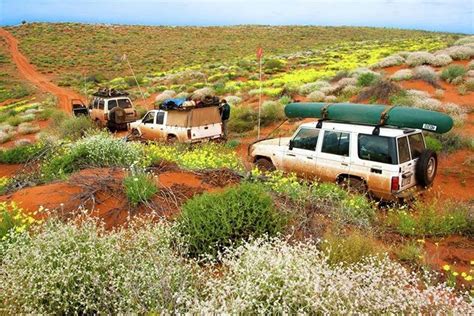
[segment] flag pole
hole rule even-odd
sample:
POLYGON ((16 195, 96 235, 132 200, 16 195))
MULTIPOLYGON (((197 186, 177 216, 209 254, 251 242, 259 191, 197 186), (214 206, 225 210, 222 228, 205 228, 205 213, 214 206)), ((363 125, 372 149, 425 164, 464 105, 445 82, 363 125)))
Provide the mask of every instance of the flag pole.
POLYGON ((123 57, 125 59, 132 74, 136 82, 137 86, 138 87, 143 100, 145 100, 145 98, 139 83, 135 74, 128 59, 128 57, 125 53, 123 57))
POLYGON ((259 63, 259 80, 260 84, 259 95, 258 117, 257 137, 257 141, 258 140, 260 139, 261 119, 261 115, 262 95, 262 52, 260 47, 257 54, 258 55, 259 63))

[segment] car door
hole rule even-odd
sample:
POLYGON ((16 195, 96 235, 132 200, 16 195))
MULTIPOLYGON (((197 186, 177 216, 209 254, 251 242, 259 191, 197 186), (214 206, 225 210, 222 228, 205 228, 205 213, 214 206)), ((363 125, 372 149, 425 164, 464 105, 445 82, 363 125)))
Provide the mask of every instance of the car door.
POLYGON ((421 153, 425 148, 423 137, 421 133, 413 134, 408 136, 398 137, 398 148, 399 162, 401 170, 400 190, 404 190, 416 185, 416 178, 415 174, 416 170, 416 164, 421 153))
POLYGON ((296 132, 295 136, 291 139, 290 144, 283 156, 283 169, 287 172, 294 172, 303 177, 313 178, 316 173, 316 159, 315 152, 319 136, 320 130, 315 128, 307 127, 302 127, 296 132))
POLYGON ((317 173, 319 178, 326 181, 335 181, 340 174, 349 174, 350 170, 350 145, 351 137, 350 133, 332 130, 324 130, 322 137, 322 145, 317 148, 317 173))
POLYGON ((143 118, 139 128, 141 133, 141 136, 145 139, 153 139, 153 132, 155 128, 155 122, 156 112, 154 111, 150 111, 143 118))

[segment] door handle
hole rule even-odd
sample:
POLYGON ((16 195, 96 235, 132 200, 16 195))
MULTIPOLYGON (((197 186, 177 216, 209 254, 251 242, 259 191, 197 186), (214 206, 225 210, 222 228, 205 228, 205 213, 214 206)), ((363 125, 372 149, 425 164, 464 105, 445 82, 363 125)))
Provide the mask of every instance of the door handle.
POLYGON ((342 166, 348 166, 348 163, 343 163, 345 162, 341 163, 342 166))
POLYGON ((296 155, 294 154, 287 154, 287 156, 296 157, 296 155))
POLYGON ((308 156, 305 158, 312 160, 314 158, 312 157, 308 156))

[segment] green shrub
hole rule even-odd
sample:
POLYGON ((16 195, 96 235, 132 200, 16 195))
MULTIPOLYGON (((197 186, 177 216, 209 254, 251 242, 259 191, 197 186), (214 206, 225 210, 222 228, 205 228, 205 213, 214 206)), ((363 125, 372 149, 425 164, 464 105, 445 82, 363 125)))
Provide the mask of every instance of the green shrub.
POLYGON ((257 124, 257 114, 255 110, 249 107, 245 106, 234 106, 231 111, 231 116, 229 122, 229 127, 230 131, 237 133, 247 132, 248 131, 254 129, 257 124))
POLYGON ((444 68, 442 72, 440 77, 445 81, 450 82, 459 77, 465 76, 466 70, 463 66, 459 65, 451 65, 445 68, 444 68))
POLYGON ((467 137, 459 134, 453 131, 447 133, 441 134, 433 134, 429 136, 432 137, 441 142, 442 147, 444 152, 449 152, 447 153, 453 152, 460 149, 467 148, 471 147, 472 138, 467 137))
POLYGON ((282 70, 284 66, 284 62, 278 59, 269 59, 264 61, 264 69, 267 71, 271 72, 278 71, 282 70))
POLYGON ((400 261, 405 262, 412 264, 418 264, 423 258, 424 252, 422 247, 419 242, 415 241, 411 241, 409 242, 397 247, 395 252, 397 257, 400 261))
POLYGON ((261 124, 264 126, 280 121, 285 120, 286 118, 284 111, 284 105, 276 101, 266 101, 262 103, 261 116, 261 124))
POLYGON ((194 264, 186 262, 180 255, 179 238, 169 225, 163 222, 154 224, 145 223, 109 233, 98 223, 88 220, 77 223, 64 223, 51 219, 42 227, 37 229, 32 235, 24 234, 15 242, 15 246, 8 249, 3 257, 2 272, 0 276, 0 305, 7 314, 80 314, 136 313, 143 314, 151 311, 168 314, 184 312, 187 300, 194 298, 197 286, 194 264))
POLYGON ((427 148, 436 152, 438 152, 442 151, 443 147, 441 141, 435 138, 430 136, 426 136, 425 139, 426 146, 427 148))
POLYGON ((360 74, 357 80, 357 85, 360 87, 366 87, 371 85, 377 81, 378 80, 378 76, 375 74, 371 72, 368 72, 360 74))
POLYGON ((86 116, 82 116, 76 117, 72 116, 70 117, 65 117, 64 119, 54 120, 52 126, 54 132, 61 138, 72 140, 76 140, 86 135, 88 131, 95 129, 97 128, 90 118, 86 116))
POLYGON ((466 234, 471 235, 473 231, 472 227, 474 223, 469 214, 468 208, 459 203, 449 205, 445 203, 442 210, 438 210, 439 206, 436 203, 428 204, 417 203, 417 213, 411 213, 404 210, 391 211, 388 216, 387 221, 387 225, 402 235, 413 236, 444 236, 452 234, 466 234))
POLYGON ((190 255, 195 257, 208 254, 214 256, 221 250, 235 243, 239 243, 243 240, 264 235, 274 235, 281 231, 285 222, 285 217, 276 211, 271 198, 261 185, 245 183, 236 187, 232 187, 220 193, 205 193, 187 201, 178 219, 179 224, 178 228, 187 241, 190 255))
POLYGON ((7 123, 8 124, 12 126, 18 126, 20 124, 24 122, 24 120, 21 116, 17 115, 9 117, 6 121, 7 123))
POLYGON ((148 174, 140 173, 133 173, 124 178, 123 183, 125 190, 126 195, 130 204, 134 207, 141 203, 146 203, 158 190, 155 182, 152 176, 148 174))
POLYGON ((379 245, 375 241, 373 238, 363 235, 356 231, 346 236, 338 236, 331 234, 325 236, 322 246, 322 250, 327 255, 329 264, 337 264, 339 263, 350 264, 358 262, 367 257, 375 256, 382 253, 379 245))
POLYGON ((13 164, 23 163, 33 158, 39 154, 43 150, 45 146, 43 143, 35 143, 37 144, 25 145, 19 146, 7 149, 0 150, 0 163, 13 164))

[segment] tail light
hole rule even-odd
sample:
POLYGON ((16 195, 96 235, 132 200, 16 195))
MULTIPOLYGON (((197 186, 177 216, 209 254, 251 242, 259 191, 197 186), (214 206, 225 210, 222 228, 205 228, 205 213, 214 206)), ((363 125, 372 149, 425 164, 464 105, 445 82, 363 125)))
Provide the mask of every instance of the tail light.
POLYGON ((187 135, 188 139, 191 139, 191 129, 188 129, 187 131, 187 135))
POLYGON ((391 180, 391 191, 398 191, 399 189, 399 178, 397 175, 396 177, 392 177, 391 180))

